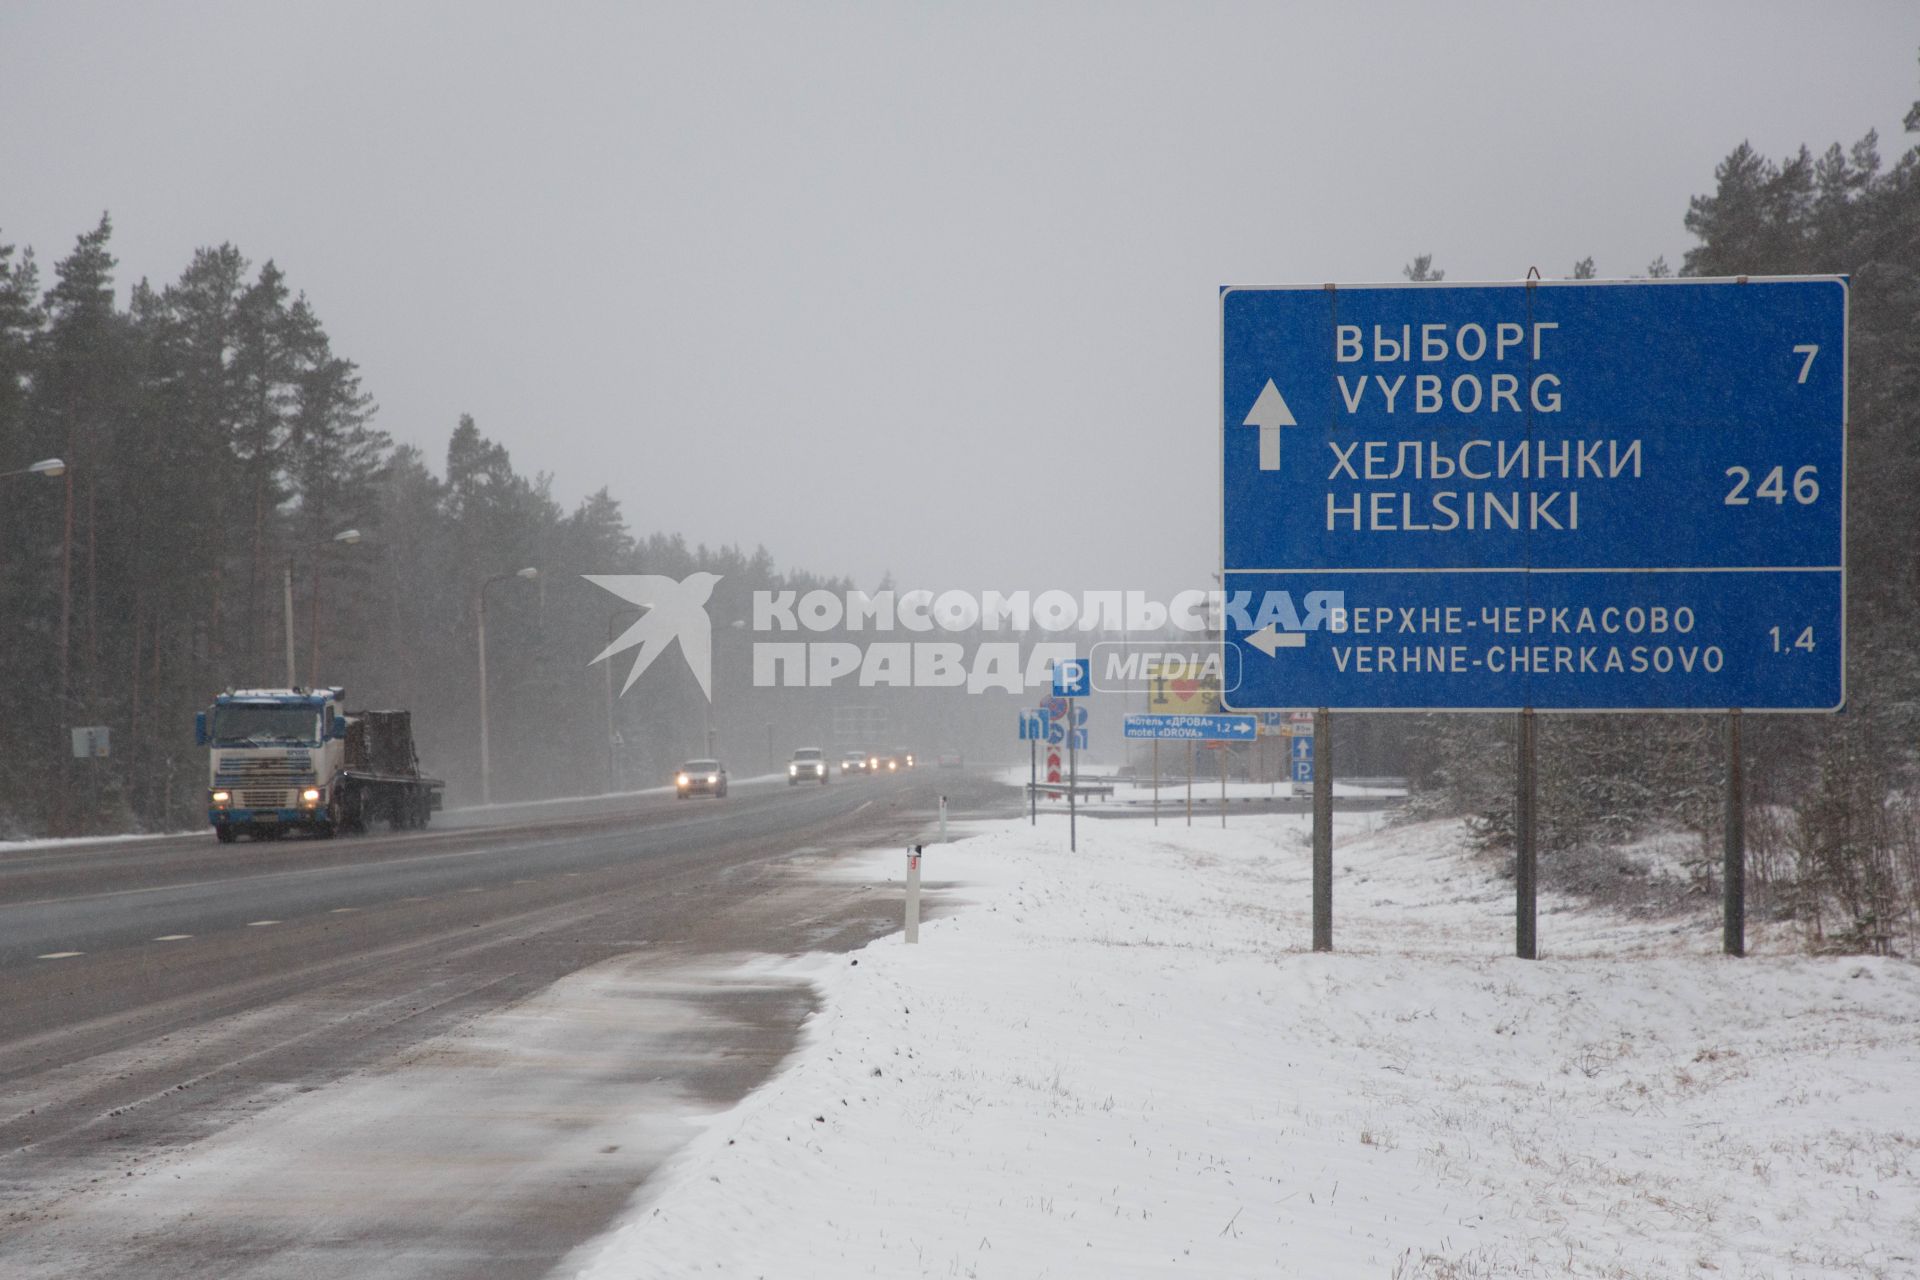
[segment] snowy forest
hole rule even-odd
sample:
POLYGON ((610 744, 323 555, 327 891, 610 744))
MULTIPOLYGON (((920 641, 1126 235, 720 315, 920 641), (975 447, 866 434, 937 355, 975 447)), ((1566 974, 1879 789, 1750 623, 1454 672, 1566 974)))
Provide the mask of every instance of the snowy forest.
MULTIPOLYGON (((0 456, 10 468, 57 455, 69 465, 61 477, 12 476, 0 493, 0 836, 180 828, 197 822, 206 778, 192 717, 221 688, 285 683, 284 583, 292 580, 298 681, 347 685, 350 706, 413 708, 426 764, 468 801, 477 789, 476 608, 486 582, 496 798, 516 799, 657 784, 676 761, 715 744, 745 772, 768 770, 794 746, 831 739, 831 703, 814 691, 755 690, 746 674, 751 593, 758 589, 873 586, 781 568, 767 549, 691 547, 670 531, 641 535, 605 489, 564 511, 544 475, 526 476, 474 420, 460 418, 439 457, 392 441, 350 354, 334 351, 319 314, 270 259, 257 264, 232 244, 196 250, 172 283, 136 282, 124 310, 107 216, 47 268, 29 247, 0 244, 0 456), (659 668, 617 702, 586 662, 631 615, 579 574, 648 572, 682 576, 698 568, 724 575, 713 601, 717 704, 709 709, 684 670, 659 668), (71 758, 70 727, 109 727, 113 754, 98 761, 71 758)), ((1674 201, 1694 244, 1680 261, 1683 276, 1843 273, 1851 277, 1847 709, 1836 717, 1748 717, 1758 906, 1806 921, 1817 939, 1871 947, 1896 920, 1911 932, 1920 895, 1913 774, 1920 741, 1920 319, 1920 149, 1885 164, 1872 133, 1854 144, 1771 159, 1742 143, 1714 171, 1710 191, 1674 201)), ((1660 822, 1694 834, 1709 849, 1720 824, 1723 717, 1547 717, 1541 736, 1543 852, 1567 865, 1660 822)), ((1412 775, 1423 808, 1473 812, 1494 845, 1510 822, 1512 771, 1507 717, 1350 718, 1341 736, 1375 771, 1393 764, 1412 775)), ((922 750, 1007 750, 1002 701, 889 691, 889 734, 922 750)), ((1407 274, 1439 279, 1429 258, 1407 274)))
MULTIPOLYGON (((1853 144, 1772 159, 1741 143, 1716 169, 1713 190, 1690 199, 1684 225, 1698 243, 1684 255, 1680 275, 1709 277, 1836 273, 1850 276, 1847 520, 1847 706, 1839 716, 1745 716, 1750 901, 1771 918, 1797 922, 1812 946, 1882 951, 1920 941, 1920 645, 1914 631, 1920 616, 1920 148, 1909 149, 1888 167, 1872 132, 1853 144)), ((1544 716, 1539 729, 1539 834, 1544 882, 1609 893, 1628 864, 1604 857, 1606 847, 1664 828, 1696 836, 1695 890, 1712 891, 1717 877, 1726 773, 1725 716, 1544 716)), ((1409 744, 1425 810, 1473 813, 1489 846, 1511 844, 1514 766, 1512 717, 1430 717, 1409 744)), ((1904 120, 1909 134, 1920 134, 1920 102, 1904 120)), ((1416 259, 1408 275, 1431 275, 1431 262, 1416 259)), ((1572 274, 1595 275, 1588 258, 1572 274)))
MULTIPOLYGON (((43 279, 33 252, 0 245, 0 437, 6 458, 65 460, 63 477, 13 476, 0 497, 0 612, 10 631, 0 659, 0 834, 72 834, 181 827, 200 820, 206 755, 193 744, 193 717, 220 689, 286 685, 285 583, 291 578, 296 682, 346 686, 349 706, 411 708, 425 768, 448 779, 459 804, 478 796, 478 593, 486 585, 494 797, 500 801, 661 784, 679 761, 717 749, 742 772, 767 772, 796 745, 830 739, 832 702, 816 690, 753 689, 746 621, 754 590, 853 584, 776 570, 768 552, 690 547, 670 534, 637 539, 604 488, 568 512, 463 415, 439 458, 391 442, 352 360, 334 351, 319 316, 270 260, 256 268, 232 244, 199 250, 172 284, 136 283, 126 310, 117 309, 111 220, 104 216, 43 279), (623 699, 587 661, 638 614, 579 575, 647 572, 682 577, 698 568, 723 575, 712 601, 716 704, 710 711, 681 662, 660 663, 623 699), (108 727, 112 755, 96 761, 70 758, 70 726, 108 727)), ((890 691, 885 731, 935 747, 969 745, 951 707, 936 720, 910 691, 890 691)))

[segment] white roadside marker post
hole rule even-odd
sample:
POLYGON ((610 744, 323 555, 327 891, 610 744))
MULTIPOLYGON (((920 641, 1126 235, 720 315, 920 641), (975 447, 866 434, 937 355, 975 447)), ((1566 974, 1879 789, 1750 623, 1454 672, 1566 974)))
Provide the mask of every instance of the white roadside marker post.
POLYGON ((1159 824, 1159 809, 1160 765, 1158 740, 1157 736, 1152 743, 1152 790, 1153 824, 1156 828, 1159 824))
POLYGON ((915 845, 908 848, 908 863, 905 904, 905 943, 918 944, 920 911, 921 859, 923 846, 915 845))
POLYGON ((947 797, 942 795, 939 800, 939 843, 944 844, 948 842, 947 823, 947 797))
POLYGON ((1224 831, 1227 825, 1228 785, 1228 746, 1222 742, 1218 747, 1220 759, 1221 779, 1221 825, 1224 831))

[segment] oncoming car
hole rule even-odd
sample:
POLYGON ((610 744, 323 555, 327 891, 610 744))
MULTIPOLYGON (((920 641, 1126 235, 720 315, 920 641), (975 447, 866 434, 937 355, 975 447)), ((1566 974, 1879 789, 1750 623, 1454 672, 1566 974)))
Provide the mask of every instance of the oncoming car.
POLYGON ((690 760, 682 766, 675 778, 677 798, 685 799, 694 794, 706 794, 717 798, 726 797, 728 785, 727 771, 721 761, 710 759, 690 760))
POLYGON ((870 773, 869 757, 864 751, 851 749, 843 753, 840 765, 843 776, 870 773))
POLYGON ((809 747, 796 749, 791 757, 788 770, 790 787, 806 780, 826 784, 829 780, 828 765, 822 749, 809 747))

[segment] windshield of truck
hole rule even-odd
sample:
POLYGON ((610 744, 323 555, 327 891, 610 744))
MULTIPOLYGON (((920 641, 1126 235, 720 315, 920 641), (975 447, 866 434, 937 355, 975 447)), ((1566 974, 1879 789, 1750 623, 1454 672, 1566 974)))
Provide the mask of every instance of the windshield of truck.
POLYGON ((215 707, 212 719, 212 737, 217 744, 224 745, 297 743, 311 745, 320 742, 320 716, 315 708, 307 706, 231 705, 215 707))

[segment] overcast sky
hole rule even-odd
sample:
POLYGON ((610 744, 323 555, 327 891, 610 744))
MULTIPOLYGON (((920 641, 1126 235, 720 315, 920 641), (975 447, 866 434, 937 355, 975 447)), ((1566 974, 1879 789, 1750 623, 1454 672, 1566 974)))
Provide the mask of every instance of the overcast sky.
POLYGON ((781 564, 929 587, 1132 587, 1163 593, 1205 583, 1217 557, 1218 285, 1379 281, 1427 250, 1455 281, 1563 274, 1590 253, 1604 276, 1639 274, 1656 254, 1679 266, 1686 203, 1742 138, 1771 156, 1879 130, 1888 164, 1911 143, 1899 121, 1919 93, 1920 8, 1909 0, 1818 4, 776 4, 0 3, 0 242, 34 246, 47 269, 108 209, 123 282, 175 279, 196 247, 226 241, 283 267, 382 406, 378 424, 440 464, 459 413, 470 412, 524 471, 550 471, 563 504, 607 484, 637 529, 769 548, 781 564))

